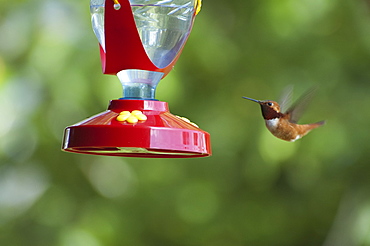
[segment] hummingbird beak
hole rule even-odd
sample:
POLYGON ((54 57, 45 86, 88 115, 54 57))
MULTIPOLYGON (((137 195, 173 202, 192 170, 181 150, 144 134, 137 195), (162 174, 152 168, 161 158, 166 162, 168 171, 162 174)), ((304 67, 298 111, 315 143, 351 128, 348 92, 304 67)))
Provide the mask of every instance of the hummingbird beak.
POLYGON ((242 97, 242 98, 247 99, 249 100, 260 104, 261 102, 261 101, 254 99, 246 97, 242 97))

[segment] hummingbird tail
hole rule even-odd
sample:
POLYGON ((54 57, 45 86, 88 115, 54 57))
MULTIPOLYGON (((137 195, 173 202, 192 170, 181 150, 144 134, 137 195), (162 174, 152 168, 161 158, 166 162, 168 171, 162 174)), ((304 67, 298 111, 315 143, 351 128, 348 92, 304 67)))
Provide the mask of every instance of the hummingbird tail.
POLYGON ((308 125, 312 126, 309 128, 313 129, 321 126, 325 124, 327 122, 324 120, 322 121, 321 121, 314 123, 308 125))

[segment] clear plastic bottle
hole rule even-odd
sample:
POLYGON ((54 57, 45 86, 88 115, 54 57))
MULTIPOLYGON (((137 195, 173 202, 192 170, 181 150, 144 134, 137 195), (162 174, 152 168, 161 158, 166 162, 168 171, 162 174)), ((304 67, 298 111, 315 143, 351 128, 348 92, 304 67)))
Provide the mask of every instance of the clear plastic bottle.
MULTIPOLYGON (((185 43, 190 32, 194 16, 196 0, 129 0, 134 17, 139 36, 146 52, 153 64, 159 68, 163 68, 169 65, 175 58, 185 43)), ((160 80, 164 74, 160 72, 132 69, 120 71, 117 75, 121 82, 123 87, 123 98, 128 99, 154 99, 156 87, 160 80)), ((104 19, 105 0, 90 0, 90 9, 92 16, 92 24, 94 32, 103 49, 105 50, 104 19)), ((119 0, 123 2, 128 0, 119 0)))
MULTIPOLYGON (((165 67, 171 63, 183 46, 189 34, 193 20, 195 0, 130 0, 135 21, 139 34, 145 50, 148 56, 155 65, 160 68, 165 67)), ((92 16, 92 23, 94 32, 103 48, 105 48, 104 33, 104 6, 105 0, 91 0, 90 4, 90 8, 92 16)))

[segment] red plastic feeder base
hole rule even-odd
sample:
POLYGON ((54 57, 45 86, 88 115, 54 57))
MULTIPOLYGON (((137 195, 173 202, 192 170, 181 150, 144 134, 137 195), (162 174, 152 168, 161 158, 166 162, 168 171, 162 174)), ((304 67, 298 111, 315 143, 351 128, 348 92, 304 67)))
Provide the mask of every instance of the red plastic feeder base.
POLYGON ((162 101, 140 100, 111 100, 108 110, 69 127, 65 129, 64 135, 63 150, 76 153, 128 157, 167 158, 176 158, 205 157, 211 155, 210 138, 210 134, 202 130, 169 112, 167 103, 162 101), (121 111, 133 111, 140 110, 148 119, 132 124, 125 121, 118 121, 117 117, 121 111))

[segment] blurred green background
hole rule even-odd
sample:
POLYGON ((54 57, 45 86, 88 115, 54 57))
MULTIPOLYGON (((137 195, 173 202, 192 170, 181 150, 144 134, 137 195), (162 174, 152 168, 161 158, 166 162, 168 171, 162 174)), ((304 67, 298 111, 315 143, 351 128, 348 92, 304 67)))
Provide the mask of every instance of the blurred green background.
POLYGON ((183 53, 173 71, 158 85, 157 98, 168 102, 172 113, 187 117, 212 135, 213 157, 197 159, 146 159, 103 157, 65 153, 60 150, 64 128, 106 109, 109 101, 120 97, 122 92, 118 78, 101 74, 98 45, 90 24, 89 1, 64 0, 0 1, 0 246, 49 246, 192 245, 223 246, 258 245, 310 246, 314 245, 335 246, 370 245, 370 95, 370 10, 368 1, 324 0, 231 0, 205 0, 183 53), (287 143, 273 137, 264 126, 259 106, 240 97, 276 100, 287 85, 294 85, 296 97, 312 86, 319 85, 319 90, 301 122, 308 123, 326 119, 328 123, 295 143, 287 143))

